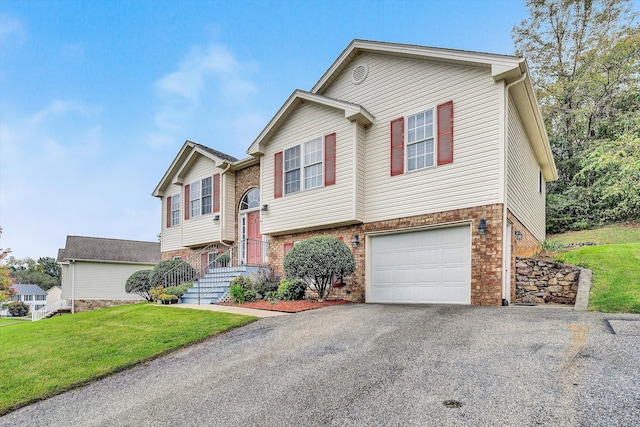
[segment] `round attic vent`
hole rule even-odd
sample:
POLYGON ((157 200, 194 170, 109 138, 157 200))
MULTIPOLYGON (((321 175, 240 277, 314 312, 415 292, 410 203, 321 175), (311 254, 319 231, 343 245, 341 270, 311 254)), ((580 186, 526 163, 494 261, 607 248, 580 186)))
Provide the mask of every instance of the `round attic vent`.
POLYGON ((365 65, 360 64, 353 70, 352 77, 352 82, 356 85, 362 83, 366 78, 368 74, 368 67, 365 65))

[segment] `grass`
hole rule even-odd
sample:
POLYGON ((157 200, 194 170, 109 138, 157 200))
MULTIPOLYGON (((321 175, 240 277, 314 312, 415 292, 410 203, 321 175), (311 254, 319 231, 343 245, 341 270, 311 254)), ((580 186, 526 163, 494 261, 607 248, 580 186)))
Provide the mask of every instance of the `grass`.
POLYGON ((6 318, 0 318, 0 326, 4 326, 20 324, 24 324, 32 322, 30 318, 16 318, 8 317, 6 318))
POLYGON ((588 242, 595 242, 602 245, 609 244, 619 244, 640 242, 640 224, 634 223, 628 224, 615 224, 588 230, 574 231, 568 232, 561 234, 547 236, 547 241, 551 243, 556 243, 566 244, 588 242))
POLYGON ((640 226, 636 223, 631 224, 616 224, 589 230, 569 232, 562 234, 549 236, 546 245, 555 248, 562 244, 566 244, 586 242, 596 242, 601 246, 582 247, 559 253, 553 254, 556 261, 563 262, 588 268, 593 270, 593 282, 590 297, 589 309, 605 312, 615 312, 640 313, 640 226))
POLYGON ((250 322, 257 318, 227 313, 155 306, 150 304, 135 304, 51 318, 14 327, 0 327, 0 365, 2 369, 2 379, 0 383, 0 415, 24 405, 62 392, 101 378, 171 351, 250 322))

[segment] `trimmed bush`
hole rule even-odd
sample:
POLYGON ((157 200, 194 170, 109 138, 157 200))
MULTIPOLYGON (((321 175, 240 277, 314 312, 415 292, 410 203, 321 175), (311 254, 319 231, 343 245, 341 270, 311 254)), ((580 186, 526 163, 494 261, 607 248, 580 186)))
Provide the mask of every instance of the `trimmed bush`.
POLYGON ((150 277, 152 270, 140 270, 133 273, 127 280, 125 284, 125 289, 126 293, 132 293, 137 294, 144 298, 147 301, 151 301, 154 299, 150 296, 149 292, 151 288, 150 277))
POLYGON ((304 299, 307 286, 305 282, 301 280, 295 280, 291 281, 286 279, 282 279, 278 288, 278 294, 282 300, 302 300, 304 299))
POLYGON ((197 278, 197 272, 191 265, 181 260, 175 259, 177 260, 168 260, 162 261, 155 266, 150 276, 150 281, 151 287, 156 287, 161 286, 168 287, 175 286, 187 283, 192 282, 197 278), (168 275, 165 280, 164 274, 174 270, 177 273, 168 275))
POLYGON ((244 276, 236 276, 230 283, 229 292, 234 301, 240 304, 257 300, 257 294, 252 282, 248 277, 244 276))
POLYGON ((277 291, 280 283, 281 277, 277 275, 271 270, 266 268, 262 268, 253 277, 254 284, 254 288, 259 295, 266 296, 267 292, 273 291, 277 291))
POLYGON ((19 301, 15 301, 8 304, 8 310, 10 315, 14 317, 23 317, 29 314, 29 306, 24 303, 25 302, 19 301))
POLYGON ((181 285, 176 286, 172 286, 165 289, 165 293, 167 294, 176 296, 177 298, 181 298, 193 284, 191 281, 190 283, 186 283, 181 285))
POLYGON ((352 274, 355 270, 355 260, 350 249, 345 243, 334 237, 328 236, 317 236, 302 241, 294 246, 284 259, 283 266, 287 279, 301 279, 308 285, 310 289, 316 292, 320 301, 325 300, 337 279, 352 274))

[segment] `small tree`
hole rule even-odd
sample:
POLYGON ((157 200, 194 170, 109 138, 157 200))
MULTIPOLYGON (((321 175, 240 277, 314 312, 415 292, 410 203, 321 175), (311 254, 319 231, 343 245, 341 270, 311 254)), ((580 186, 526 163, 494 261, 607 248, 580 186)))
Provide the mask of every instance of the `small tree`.
POLYGON ((25 302, 19 301, 14 301, 8 305, 8 310, 11 316, 16 317, 23 317, 28 315, 29 311, 29 306, 24 303, 25 302))
POLYGON ((197 272, 191 265, 179 259, 162 261, 155 266, 150 276, 150 283, 152 288, 159 286, 167 287, 180 285, 184 283, 192 282, 197 279, 197 272), (165 274, 171 272, 165 279, 165 274))
POLYGON ((348 246, 343 242, 334 237, 328 236, 317 236, 305 240, 294 246, 284 259, 283 265, 286 276, 290 279, 301 279, 313 290, 317 293, 320 301, 324 301, 332 289, 333 285, 338 278, 350 275, 355 271, 355 260, 348 246))
POLYGON ((150 277, 153 270, 148 269, 146 270, 140 270, 133 273, 127 280, 125 286, 125 291, 128 293, 132 293, 137 294, 144 298, 147 301, 152 301, 153 299, 149 293, 151 286, 150 277))

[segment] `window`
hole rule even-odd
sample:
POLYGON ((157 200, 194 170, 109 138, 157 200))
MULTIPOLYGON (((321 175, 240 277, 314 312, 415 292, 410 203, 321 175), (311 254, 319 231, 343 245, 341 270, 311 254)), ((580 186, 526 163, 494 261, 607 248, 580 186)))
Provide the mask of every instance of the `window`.
POLYGON ((300 180, 301 176, 300 165, 300 145, 284 150, 284 160, 285 182, 285 194, 289 194, 295 192, 300 191, 300 180))
POLYGON ((179 225, 180 211, 180 195, 178 194, 171 197, 170 200, 171 205, 170 206, 171 221, 170 225, 173 226, 179 225))
POLYGON ((190 184, 190 216, 193 217, 206 214, 211 213, 212 209, 212 177, 208 177, 190 184))
POLYGON ((411 171, 428 167, 434 166, 435 151, 434 142, 433 109, 431 109, 408 117, 407 134, 407 170, 411 171))
POLYGON ((323 142, 322 138, 316 138, 303 144, 292 147, 284 151, 284 180, 285 194, 301 191, 302 187, 301 183, 304 182, 303 189, 309 189, 323 186, 323 142))
POLYGON ((35 297, 36 301, 45 301, 46 299, 46 295, 36 295, 35 297))
POLYGON ((260 206, 260 191, 258 188, 254 188, 246 192, 241 201, 240 208, 241 211, 256 208, 260 206))

